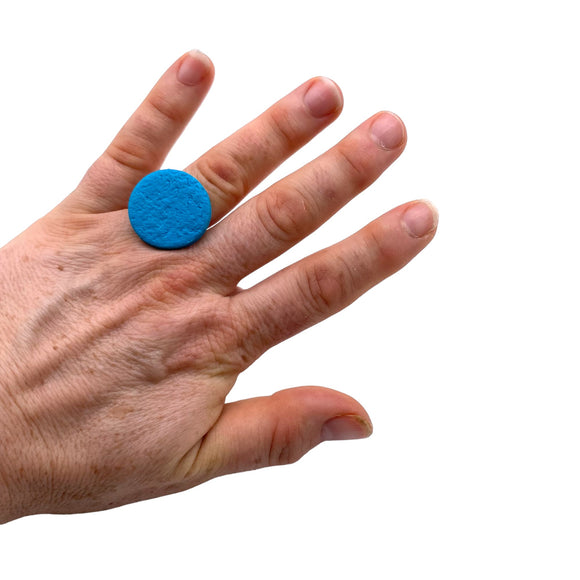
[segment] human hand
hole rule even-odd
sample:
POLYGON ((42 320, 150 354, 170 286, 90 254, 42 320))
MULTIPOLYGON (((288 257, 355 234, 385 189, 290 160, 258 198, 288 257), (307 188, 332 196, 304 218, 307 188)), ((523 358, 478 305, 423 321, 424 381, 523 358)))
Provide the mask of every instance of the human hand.
POLYGON ((219 475, 294 461, 323 440, 368 437, 371 421, 362 406, 347 395, 319 387, 288 389, 270 396, 224 404, 237 376, 270 347, 339 311, 376 284, 402 267, 429 243, 435 233, 436 215, 428 204, 415 201, 392 210, 347 239, 294 264, 249 289, 239 289, 239 281, 304 238, 371 183, 401 154, 407 136, 397 117, 383 112, 370 118, 329 151, 229 213, 271 171, 338 116, 343 102, 339 89, 329 79, 311 79, 187 168, 207 189, 212 203, 212 225, 201 240, 186 250, 160 251, 145 245, 130 228, 126 208, 132 188, 142 177, 158 168, 206 94, 213 80, 213 67, 205 55, 190 52, 173 64, 70 196, 1 250, 0 287, 0 522, 35 513, 68 513, 100 510, 193 487, 219 475))

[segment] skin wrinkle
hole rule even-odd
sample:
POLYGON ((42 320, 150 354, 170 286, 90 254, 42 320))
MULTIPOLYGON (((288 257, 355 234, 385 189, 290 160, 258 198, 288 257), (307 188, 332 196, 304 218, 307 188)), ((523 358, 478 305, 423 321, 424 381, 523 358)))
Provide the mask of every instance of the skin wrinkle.
MULTIPOLYGON (((199 465, 197 462, 201 448, 202 448, 205 436, 201 440, 189 449, 169 468, 175 480, 180 481, 190 481, 195 479, 199 465)), ((216 422, 219 418, 219 414, 216 420, 216 422)))
POLYGON ((297 189, 279 187, 273 190, 274 195, 256 198, 255 203, 256 214, 273 242, 279 242, 281 246, 286 246, 293 241, 303 238, 312 227, 316 220, 316 209, 314 204, 310 203, 310 198, 301 194, 297 196, 297 189))
POLYGON ((122 166, 132 172, 134 177, 131 181, 135 184, 140 180, 140 176, 149 169, 149 160, 144 159, 148 148, 148 141, 145 139, 141 139, 142 143, 139 147, 136 140, 127 145, 121 141, 116 141, 109 146, 105 155, 110 158, 113 164, 122 166))
POLYGON ((244 192, 249 191, 250 187, 249 183, 245 180, 243 175, 238 171, 239 163, 235 158, 235 152, 231 152, 231 154, 210 160, 203 160, 196 165, 196 169, 194 175, 207 191, 212 194, 212 219, 210 223, 213 224, 224 216, 220 208, 229 205, 229 201, 238 197, 238 191, 244 192))

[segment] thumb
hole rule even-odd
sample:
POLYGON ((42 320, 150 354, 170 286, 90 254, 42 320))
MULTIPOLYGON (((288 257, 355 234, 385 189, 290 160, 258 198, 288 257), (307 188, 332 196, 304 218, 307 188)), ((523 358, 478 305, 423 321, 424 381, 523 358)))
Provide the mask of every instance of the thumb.
POLYGON ((293 463, 322 441, 366 438, 372 433, 372 425, 368 414, 356 400, 340 392, 320 387, 300 387, 281 391, 267 397, 254 398, 226 404, 220 418, 205 437, 196 458, 195 472, 205 480, 221 475, 276 465, 293 463))

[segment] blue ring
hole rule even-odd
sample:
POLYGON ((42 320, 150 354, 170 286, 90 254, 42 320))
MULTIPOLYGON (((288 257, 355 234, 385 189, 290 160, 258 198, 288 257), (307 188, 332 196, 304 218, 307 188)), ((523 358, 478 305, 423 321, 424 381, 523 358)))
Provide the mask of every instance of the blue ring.
POLYGON ((211 218, 211 206, 208 194, 199 181, 186 172, 170 169, 164 169, 148 174, 135 186, 129 200, 128 207, 129 220, 134 230, 143 241, 158 249, 178 249, 187 247, 201 238, 209 225, 211 218))

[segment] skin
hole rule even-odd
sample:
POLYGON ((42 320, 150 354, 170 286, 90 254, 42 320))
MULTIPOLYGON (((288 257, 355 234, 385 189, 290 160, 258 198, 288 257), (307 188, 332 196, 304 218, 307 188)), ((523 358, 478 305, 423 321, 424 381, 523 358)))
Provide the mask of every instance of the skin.
POLYGON ((74 191, 60 205, 0 250, 0 522, 36 513, 70 513, 101 510, 190 488, 219 475, 295 461, 323 440, 365 438, 372 430, 369 416, 359 403, 345 394, 320 387, 291 388, 270 396, 224 404, 237 376, 269 348, 339 311, 403 266, 428 244, 436 231, 437 215, 428 203, 417 201, 395 208, 343 241, 308 257, 248 289, 238 288, 239 281, 304 238, 381 175, 404 149, 407 134, 399 118, 386 112, 374 115, 319 158, 240 205, 241 200, 275 168, 339 115, 343 95, 333 82, 322 78, 311 79, 185 169, 205 186, 212 201, 212 224, 202 239, 187 249, 167 252, 149 247, 132 232, 125 209, 135 183, 158 168, 209 90, 214 72, 210 60, 199 52, 186 53, 172 65, 74 191))

